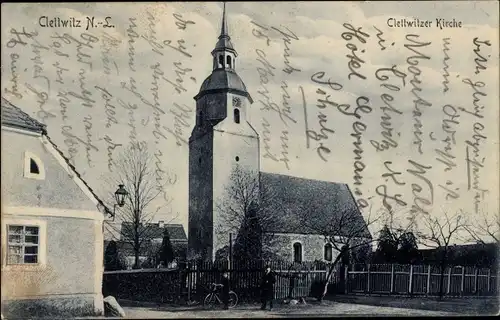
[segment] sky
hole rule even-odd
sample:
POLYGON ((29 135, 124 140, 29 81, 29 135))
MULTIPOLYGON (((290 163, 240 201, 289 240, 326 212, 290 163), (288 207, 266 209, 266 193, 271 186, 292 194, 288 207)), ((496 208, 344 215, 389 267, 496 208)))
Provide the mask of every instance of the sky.
MULTIPOLYGON (((227 4, 229 34, 237 52, 236 69, 254 101, 249 110, 249 120, 260 135, 261 171, 271 172, 348 184, 367 220, 393 209, 398 225, 406 225, 412 216, 418 230, 426 231, 425 216, 445 224, 446 217, 459 215, 470 223, 498 217, 499 151, 498 2, 369 2, 231 2, 227 4), (408 27, 409 23, 418 23, 420 27, 408 27)), ((154 157, 154 169, 166 184, 149 210, 158 212, 154 219, 184 224, 187 232, 188 210, 188 140, 195 121, 195 95, 213 67, 211 54, 220 31, 222 2, 148 3, 2 4, 2 96, 47 126, 49 135, 73 162, 86 181, 105 199, 116 189, 108 183, 116 173, 114 163, 131 140, 145 141, 154 157), (57 27, 65 21, 68 27, 57 27)), ((375 233, 386 220, 385 216, 369 228, 375 233)), ((465 240, 464 235, 453 239, 457 243, 465 240)))

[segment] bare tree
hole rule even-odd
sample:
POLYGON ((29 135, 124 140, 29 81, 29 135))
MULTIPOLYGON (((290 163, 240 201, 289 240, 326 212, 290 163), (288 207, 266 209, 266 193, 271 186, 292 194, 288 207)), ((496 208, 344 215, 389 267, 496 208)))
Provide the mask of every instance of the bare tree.
POLYGON ((439 255, 440 275, 440 290, 439 297, 443 296, 444 273, 448 264, 449 256, 449 249, 452 241, 456 240, 460 232, 463 231, 466 225, 462 211, 451 215, 445 211, 443 211, 441 217, 434 217, 428 214, 422 215, 420 221, 423 221, 424 225, 419 228, 420 229, 417 233, 419 242, 424 246, 435 249, 439 255))
POLYGON ((152 203, 162 191, 156 184, 154 168, 151 155, 148 151, 147 144, 131 143, 127 149, 121 154, 115 165, 114 175, 109 179, 110 187, 110 197, 114 200, 114 192, 117 185, 123 185, 128 192, 128 196, 123 207, 117 207, 116 219, 121 222, 120 225, 108 223, 107 226, 113 234, 117 235, 119 241, 123 244, 130 244, 134 253, 134 268, 139 268, 140 264, 139 257, 144 247, 149 245, 154 235, 152 221, 156 213, 166 205, 159 206, 154 209, 152 207, 152 203))
POLYGON ((373 224, 381 218, 381 216, 372 214, 371 205, 365 218, 357 208, 355 204, 342 203, 339 211, 331 214, 327 219, 322 215, 317 212, 324 212, 325 204, 320 197, 316 197, 305 202, 308 204, 297 209, 297 215, 301 226, 306 228, 310 234, 314 234, 321 235, 338 253, 335 259, 328 267, 328 271, 323 290, 318 296, 318 300, 322 301, 328 291, 328 285, 335 271, 342 260, 356 250, 364 246, 371 246, 375 240, 370 234, 368 227, 373 224))
POLYGON ((484 212, 479 215, 474 217, 473 221, 468 223, 465 228, 470 238, 466 240, 471 240, 484 245, 493 242, 500 246, 500 216, 497 215, 491 216, 484 212))
POLYGON ((229 182, 225 187, 225 197, 220 201, 216 203, 216 208, 219 216, 215 230, 216 234, 219 239, 228 239, 231 232, 235 237, 233 238, 235 243, 234 247, 239 259, 262 259, 262 254, 267 251, 267 246, 271 243, 273 238, 272 227, 275 223, 276 205, 274 194, 270 188, 260 185, 259 172, 255 173, 236 166, 233 170, 230 176, 229 182))

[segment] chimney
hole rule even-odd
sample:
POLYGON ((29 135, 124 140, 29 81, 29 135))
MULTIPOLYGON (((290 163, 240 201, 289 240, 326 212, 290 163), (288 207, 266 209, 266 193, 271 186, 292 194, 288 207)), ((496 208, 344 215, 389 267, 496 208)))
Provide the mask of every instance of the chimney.
POLYGON ((159 223, 158 224, 159 228, 164 228, 164 221, 162 220, 157 222, 159 223))

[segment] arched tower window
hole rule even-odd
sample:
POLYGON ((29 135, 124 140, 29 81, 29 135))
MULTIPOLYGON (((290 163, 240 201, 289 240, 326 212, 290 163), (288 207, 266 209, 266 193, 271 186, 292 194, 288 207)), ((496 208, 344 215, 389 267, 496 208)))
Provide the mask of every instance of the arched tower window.
POLYGON ((234 111, 234 122, 238 124, 240 123, 240 110, 237 108, 235 108, 234 111))
POLYGON ((224 59, 223 55, 219 55, 219 67, 222 68, 224 67, 224 59))
POLYGON ((326 243, 324 247, 324 259, 327 261, 332 261, 332 255, 333 251, 332 246, 330 243, 326 243))
POLYGON ((298 263, 302 262, 302 244, 298 242, 296 242, 293 244, 293 248, 294 262, 298 262, 298 263))
POLYGON ((232 68, 232 64, 231 57, 229 54, 226 59, 228 68, 232 68))

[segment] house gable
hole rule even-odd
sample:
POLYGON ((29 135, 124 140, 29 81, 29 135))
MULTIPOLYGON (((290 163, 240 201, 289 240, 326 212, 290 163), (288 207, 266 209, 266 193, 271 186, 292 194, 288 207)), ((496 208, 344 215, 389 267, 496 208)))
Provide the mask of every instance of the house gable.
POLYGON ((46 127, 3 98, 2 99, 2 140, 8 142, 2 150, 2 178, 2 199, 4 206, 17 207, 40 207, 89 211, 98 209, 104 211, 109 210, 80 176, 62 153, 46 134, 46 127))

